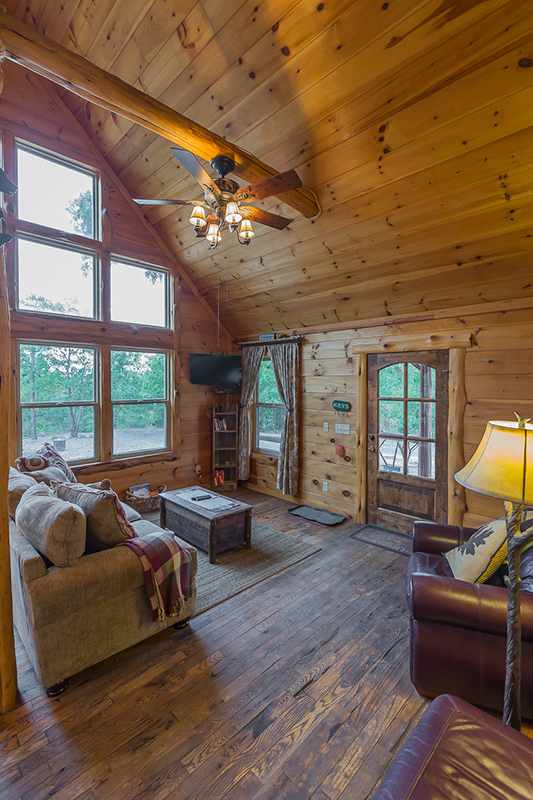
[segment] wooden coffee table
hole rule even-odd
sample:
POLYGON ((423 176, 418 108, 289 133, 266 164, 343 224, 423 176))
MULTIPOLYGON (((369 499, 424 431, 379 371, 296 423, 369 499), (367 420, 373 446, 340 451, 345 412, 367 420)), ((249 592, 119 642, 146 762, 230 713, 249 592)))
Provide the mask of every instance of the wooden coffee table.
POLYGON ((241 545, 251 549, 251 523, 252 507, 248 505, 200 487, 187 487, 160 494, 161 527, 169 529, 179 537, 199 548, 208 552, 210 563, 215 563, 217 554, 230 548, 241 545))

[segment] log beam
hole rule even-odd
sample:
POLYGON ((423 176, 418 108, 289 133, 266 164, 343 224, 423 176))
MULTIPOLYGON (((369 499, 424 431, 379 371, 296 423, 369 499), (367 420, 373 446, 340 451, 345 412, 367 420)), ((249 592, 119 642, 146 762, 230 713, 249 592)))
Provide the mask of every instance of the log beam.
MULTIPOLYGON (((254 182, 274 175, 278 172, 255 157, 167 106, 39 33, 0 10, 0 44, 2 56, 34 72, 91 102, 146 128, 206 160, 221 154, 231 155, 235 162, 235 174, 249 182, 254 182)), ((282 201, 307 217, 313 217, 319 213, 319 208, 312 194, 305 187, 284 192, 277 195, 282 201)))
POLYGON ((356 521, 364 524, 367 520, 367 470, 368 414, 367 410, 368 394, 368 357, 366 353, 357 353, 356 358, 356 424, 357 436, 356 455, 357 509, 355 517, 356 521))
POLYGON ((452 348, 449 352, 449 386, 448 451, 448 474, 447 478, 448 492, 448 524, 462 526, 466 509, 465 488, 455 481, 455 474, 465 466, 464 449, 464 420, 466 405, 465 370, 465 363, 466 351, 461 348, 452 348))
POLYGON ((9 322, 9 311, 7 295, 7 285, 3 251, 0 249, 0 452, 1 456, 0 461, 0 714, 5 713, 15 706, 17 686, 12 606, 9 535, 8 490, 9 465, 8 460, 8 438, 10 391, 9 373, 10 369, 9 322))

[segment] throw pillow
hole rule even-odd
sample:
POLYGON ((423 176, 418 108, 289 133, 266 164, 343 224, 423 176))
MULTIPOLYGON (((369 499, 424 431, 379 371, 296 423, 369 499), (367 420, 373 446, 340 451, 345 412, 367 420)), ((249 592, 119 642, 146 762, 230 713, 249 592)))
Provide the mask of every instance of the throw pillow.
POLYGON ((73 566, 84 553, 86 541, 86 522, 84 513, 78 506, 58 499, 45 483, 36 483, 22 495, 15 514, 15 522, 20 531, 39 553, 58 567, 73 566))
POLYGON ((55 467, 61 470, 67 481, 76 482, 76 478, 73 472, 67 463, 56 449, 51 444, 46 443, 34 454, 16 459, 16 463, 19 470, 24 473, 38 471, 42 471, 50 467, 55 467))
POLYGON ((127 539, 135 537, 135 531, 126 518, 125 513, 116 494, 110 489, 97 489, 84 484, 57 482, 53 481, 51 485, 56 496, 71 503, 78 505, 85 512, 87 523, 87 549, 95 551, 108 549, 127 539))
POLYGON ((29 475, 21 473, 17 470, 10 466, 9 470, 8 487, 8 496, 9 514, 12 519, 15 519, 15 512, 22 496, 30 487, 36 484, 36 480, 29 475))
POLYGON ((487 523, 479 528, 465 543, 444 554, 456 579, 476 583, 482 583, 494 573, 507 557, 507 544, 505 519, 498 519, 487 523))

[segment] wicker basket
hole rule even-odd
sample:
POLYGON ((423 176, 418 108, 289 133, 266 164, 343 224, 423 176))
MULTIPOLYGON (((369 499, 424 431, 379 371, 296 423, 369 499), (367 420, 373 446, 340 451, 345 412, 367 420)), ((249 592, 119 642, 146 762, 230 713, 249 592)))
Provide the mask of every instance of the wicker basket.
POLYGON ((158 510, 160 506, 160 499, 159 495, 167 490, 167 485, 161 485, 157 487, 158 495, 145 498, 141 498, 137 497, 128 491, 125 494, 125 502, 141 514, 152 512, 158 510))

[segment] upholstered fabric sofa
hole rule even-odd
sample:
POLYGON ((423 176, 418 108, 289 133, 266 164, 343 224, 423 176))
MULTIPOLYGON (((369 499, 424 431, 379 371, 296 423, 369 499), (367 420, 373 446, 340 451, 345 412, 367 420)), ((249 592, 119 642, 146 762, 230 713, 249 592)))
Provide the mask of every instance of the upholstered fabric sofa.
MULTIPOLYGON (((446 693, 454 694, 476 705, 502 711, 505 676, 507 610, 508 592, 504 586, 470 583, 454 578, 448 562, 443 554, 467 541, 475 529, 416 521, 413 530, 413 553, 409 559, 407 575, 407 597, 410 613, 410 672, 412 682, 420 694, 432 697, 446 693)), ((522 714, 533 720, 533 548, 523 554, 521 563, 522 673, 522 714)))
MULTIPOLYGON (((42 556, 11 519, 10 530, 11 563, 14 623, 41 683, 51 696, 65 688, 65 681, 74 674, 147 638, 171 625, 184 626, 194 612, 196 600, 195 578, 197 565, 195 548, 178 538, 179 544, 189 553, 191 560, 192 582, 189 595, 178 617, 169 617, 164 621, 153 622, 141 561, 129 547, 114 547, 80 555, 71 566, 55 566, 42 556)), ((123 506, 136 535, 147 539, 161 528, 140 517, 131 507, 123 506)))

